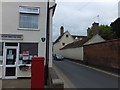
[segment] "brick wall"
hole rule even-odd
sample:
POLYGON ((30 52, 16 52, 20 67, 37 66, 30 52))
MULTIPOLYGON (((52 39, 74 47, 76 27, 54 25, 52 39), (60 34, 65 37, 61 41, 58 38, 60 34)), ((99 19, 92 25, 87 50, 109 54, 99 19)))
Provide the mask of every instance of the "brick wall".
POLYGON ((84 59, 88 64, 104 67, 113 68, 120 69, 120 39, 116 39, 118 40, 112 40, 104 42, 94 44, 86 45, 84 47, 84 59))

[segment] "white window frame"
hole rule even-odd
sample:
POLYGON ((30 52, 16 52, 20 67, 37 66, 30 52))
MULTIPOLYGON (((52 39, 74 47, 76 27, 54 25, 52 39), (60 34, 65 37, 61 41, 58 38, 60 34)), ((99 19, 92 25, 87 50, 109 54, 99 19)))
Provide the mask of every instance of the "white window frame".
POLYGON ((39 14, 40 12, 40 8, 38 7, 34 7, 24 6, 20 6, 19 8, 19 12, 22 13, 28 13, 35 14, 39 14), (37 9, 37 12, 33 11, 27 11, 27 9, 32 9, 30 10, 35 9, 37 9))
MULTIPOLYGON (((19 6, 19 16, 20 14, 36 14, 36 15, 39 15, 40 14, 40 7, 30 7, 30 6, 19 6), (27 11, 27 9, 31 9, 31 10, 33 9, 34 10, 34 9, 38 9, 36 11, 27 11)), ((18 28, 19 30, 30 30, 31 32, 33 29, 34 31, 39 31, 39 20, 38 20, 38 28, 35 29, 35 28, 20 28, 20 22, 19 22, 19 28, 18 28)), ((20 21, 20 18, 19 18, 19 21, 20 21)), ((39 19, 39 18, 38 18, 39 19)))
MULTIPOLYGON (((3 65, 3 55, 4 54, 0 55, 0 66, 4 66, 3 65)), ((5 43, 1 42, 0 43, 4 43, 2 45, 2 47, 1 46, 0 48, 2 48, 2 54, 3 53, 4 53, 3 49, 4 51, 4 45, 3 47, 4 44, 5 43)), ((2 67, 0 67, 0 68, 1 68, 2 67)))

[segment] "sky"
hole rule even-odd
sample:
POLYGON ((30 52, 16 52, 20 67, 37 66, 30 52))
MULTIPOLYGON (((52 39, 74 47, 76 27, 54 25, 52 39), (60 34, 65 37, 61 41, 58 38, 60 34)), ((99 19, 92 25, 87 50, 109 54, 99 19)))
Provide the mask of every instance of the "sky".
POLYGON ((77 35, 86 36, 87 34, 87 28, 90 27, 91 27, 92 23, 97 22, 99 22, 99 25, 103 24, 106 25, 110 25, 110 23, 117 19, 118 15, 118 3, 120 0, 56 0, 57 5, 53 19, 53 41, 55 41, 59 35, 60 33, 60 27, 63 26, 65 31, 69 31, 71 35, 77 35))

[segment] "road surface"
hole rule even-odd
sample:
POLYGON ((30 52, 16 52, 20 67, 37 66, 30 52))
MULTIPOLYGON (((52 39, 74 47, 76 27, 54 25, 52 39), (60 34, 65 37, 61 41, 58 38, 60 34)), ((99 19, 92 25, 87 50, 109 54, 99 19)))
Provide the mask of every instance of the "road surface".
POLYGON ((92 69, 76 63, 74 62, 68 61, 70 60, 56 61, 54 60, 53 62, 56 67, 65 75, 74 86, 76 88, 118 88, 118 77, 108 74, 92 69))

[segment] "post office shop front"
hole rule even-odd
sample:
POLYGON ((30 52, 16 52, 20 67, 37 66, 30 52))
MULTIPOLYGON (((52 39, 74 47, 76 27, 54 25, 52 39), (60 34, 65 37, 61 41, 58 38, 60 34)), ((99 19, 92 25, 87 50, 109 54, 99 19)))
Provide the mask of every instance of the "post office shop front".
POLYGON ((2 47, 2 51, 1 49, 2 52, 0 53, 1 55, 0 57, 4 59, 0 61, 0 64, 4 66, 1 67, 3 68, 2 77, 3 79, 12 78, 28 77, 31 77, 31 71, 30 73, 31 65, 31 60, 33 56, 38 56, 38 43, 19 43, 3 42, 5 43, 0 43, 2 47))

